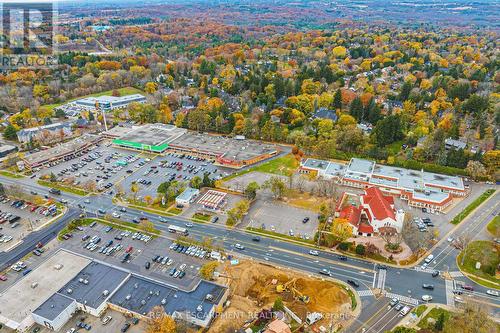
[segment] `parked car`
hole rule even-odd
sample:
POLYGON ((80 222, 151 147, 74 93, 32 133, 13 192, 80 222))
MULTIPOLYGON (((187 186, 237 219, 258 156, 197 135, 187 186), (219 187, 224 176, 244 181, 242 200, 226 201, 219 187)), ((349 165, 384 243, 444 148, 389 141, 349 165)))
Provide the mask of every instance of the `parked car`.
POLYGON ((101 321, 103 325, 105 325, 109 323, 112 319, 112 317, 108 315, 109 316, 105 316, 101 321))
POLYGON ((348 282, 347 283, 356 288, 360 287, 359 286, 359 283, 357 281, 350 279, 346 281, 348 282))

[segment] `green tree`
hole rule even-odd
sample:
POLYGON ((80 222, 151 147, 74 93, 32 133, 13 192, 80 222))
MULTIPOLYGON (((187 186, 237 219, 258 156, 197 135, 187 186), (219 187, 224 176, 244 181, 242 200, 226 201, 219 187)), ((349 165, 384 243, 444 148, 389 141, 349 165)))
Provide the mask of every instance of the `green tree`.
POLYGON ((342 108, 342 96, 340 88, 335 92, 333 103, 333 108, 341 110, 342 108))
POLYGON ((274 302, 272 309, 275 311, 283 311, 284 309, 284 305, 283 301, 281 297, 277 297, 274 302))
POLYGON ((3 133, 3 137, 8 140, 15 141, 17 141, 17 132, 15 128, 12 124, 9 124, 5 129, 3 133))
POLYGON ((250 200, 251 200, 255 199, 257 190, 260 188, 259 184, 256 182, 250 182, 246 187, 244 192, 246 197, 250 200))
POLYGON ((366 247, 362 244, 358 244, 355 249, 356 254, 360 255, 364 255, 366 250, 366 247))
POLYGON ((202 179, 198 176, 194 176, 190 181, 190 186, 193 188, 199 189, 202 185, 202 179))
POLYGON ((157 193, 160 193, 165 195, 168 191, 169 187, 171 186, 171 182, 167 181, 160 184, 157 189, 157 193))
POLYGON ((443 330, 445 321, 445 317, 444 312, 441 312, 438 317, 437 321, 436 321, 434 326, 435 330, 439 331, 439 332, 443 330))

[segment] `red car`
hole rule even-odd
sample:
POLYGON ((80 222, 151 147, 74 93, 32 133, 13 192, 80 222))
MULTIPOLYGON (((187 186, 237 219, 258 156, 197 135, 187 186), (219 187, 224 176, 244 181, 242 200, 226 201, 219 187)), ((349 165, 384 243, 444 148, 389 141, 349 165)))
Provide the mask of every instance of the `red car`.
POLYGON ((7 277, 3 275, 0 275, 0 281, 7 281, 7 277))
POLYGON ((128 253, 132 252, 133 248, 132 246, 129 246, 126 250, 125 252, 128 253))

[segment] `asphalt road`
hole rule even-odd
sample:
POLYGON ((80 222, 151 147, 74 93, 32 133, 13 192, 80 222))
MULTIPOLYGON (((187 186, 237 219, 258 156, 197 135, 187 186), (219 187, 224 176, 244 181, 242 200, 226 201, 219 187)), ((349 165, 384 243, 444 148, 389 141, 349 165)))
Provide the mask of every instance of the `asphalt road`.
MULTIPOLYGON (((252 241, 252 235, 240 230, 229 230, 222 226, 208 223, 203 224, 195 223, 193 228, 189 229, 191 237, 197 238, 210 237, 218 244, 224 246, 227 252, 246 256, 265 262, 273 263, 278 267, 296 269, 315 274, 325 269, 329 271, 332 278, 341 280, 354 279, 361 285, 356 289, 363 302, 362 312, 356 323, 346 331, 357 332, 366 327, 365 332, 381 332, 391 329, 387 323, 397 324, 397 317, 392 313, 380 310, 386 299, 394 297, 407 304, 413 305, 422 304, 421 296, 425 294, 433 295, 433 303, 453 305, 453 296, 451 292, 456 286, 457 281, 463 280, 475 287, 475 292, 468 294, 472 298, 489 306, 496 316, 500 307, 500 299, 486 295, 485 288, 456 273, 456 281, 446 280, 441 277, 434 278, 431 274, 433 269, 439 269, 441 273, 458 271, 455 260, 458 252, 449 245, 445 238, 474 233, 482 228, 498 213, 499 195, 498 191, 493 197, 471 215, 468 220, 444 238, 432 251, 436 258, 428 270, 422 270, 418 267, 412 268, 396 268, 390 267, 386 270, 379 269, 371 262, 350 257, 345 261, 339 259, 334 252, 320 251, 318 257, 308 254, 310 247, 265 237, 259 242, 252 241), (375 299, 371 290, 376 288, 384 290, 386 298, 379 300, 375 299), (434 290, 430 291, 421 288, 423 283, 434 284, 434 290), (237 243, 245 246, 245 250, 238 250, 233 247, 237 243)), ((79 204, 83 204, 87 213, 93 215, 101 208, 109 212, 118 210, 109 196, 81 197, 63 192, 59 198, 66 198, 71 209, 61 220, 38 233, 34 233, 26 238, 25 242, 13 251, 0 254, 0 263, 5 265, 15 260, 31 250, 38 240, 53 237, 65 224, 80 212, 74 208, 79 204), (89 205, 84 203, 84 199, 90 199, 89 205)), ((183 227, 187 221, 174 217, 166 217, 167 223, 161 222, 158 215, 127 208, 127 212, 122 214, 122 219, 131 221, 135 217, 145 216, 168 236, 168 223, 183 227)), ((17 183, 27 190, 34 190, 41 194, 48 193, 48 189, 39 185, 32 179, 11 179, 0 176, 0 180, 5 184, 17 183)))

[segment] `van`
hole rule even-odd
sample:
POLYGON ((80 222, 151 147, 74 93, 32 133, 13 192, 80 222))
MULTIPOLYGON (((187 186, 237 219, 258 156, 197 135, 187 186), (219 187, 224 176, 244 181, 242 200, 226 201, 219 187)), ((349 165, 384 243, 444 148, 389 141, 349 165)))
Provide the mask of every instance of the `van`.
POLYGON ((431 254, 423 261, 428 264, 432 262, 434 258, 435 257, 431 254))
POLYGON ((404 316, 409 313, 409 311, 412 309, 408 306, 405 306, 405 308, 404 306, 402 310, 401 308, 400 315, 400 316, 404 316))

